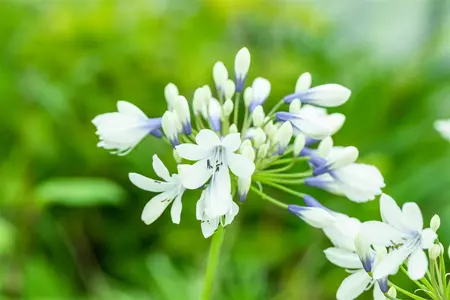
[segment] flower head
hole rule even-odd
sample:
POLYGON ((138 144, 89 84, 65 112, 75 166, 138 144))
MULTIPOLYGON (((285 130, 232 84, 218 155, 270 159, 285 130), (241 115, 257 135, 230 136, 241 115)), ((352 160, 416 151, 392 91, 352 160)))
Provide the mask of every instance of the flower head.
POLYGON ((142 220, 148 225, 154 222, 172 202, 171 214, 172 222, 176 224, 180 224, 180 219, 182 208, 182 204, 181 199, 185 189, 181 183, 177 174, 170 175, 169 171, 158 157, 157 155, 153 155, 153 167, 156 174, 165 181, 151 179, 136 173, 130 173, 129 176, 130 181, 135 185, 140 188, 147 191, 159 193, 159 194, 153 197, 146 205, 142 213, 142 220))
POLYGON ((100 139, 98 146, 113 151, 110 153, 121 155, 126 155, 145 137, 149 134, 151 134, 157 137, 163 136, 160 130, 161 126, 161 118, 148 118, 137 106, 125 101, 117 101, 117 112, 107 113, 96 116, 91 122, 97 127, 96 133, 100 139))

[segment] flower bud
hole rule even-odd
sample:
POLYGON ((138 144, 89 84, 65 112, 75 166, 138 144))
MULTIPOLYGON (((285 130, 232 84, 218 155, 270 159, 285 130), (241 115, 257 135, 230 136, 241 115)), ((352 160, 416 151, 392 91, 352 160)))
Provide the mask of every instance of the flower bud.
POLYGON ((296 99, 292 101, 289 106, 289 112, 296 114, 298 114, 300 112, 301 108, 301 101, 298 99, 296 99))
POLYGON ((179 93, 178 89, 175 84, 171 83, 170 83, 166 85, 164 92, 165 98, 168 105, 169 110, 175 109, 174 108, 175 103, 177 96, 178 98, 179 93))
POLYGON ((217 89, 222 90, 220 91, 224 92, 225 86, 228 79, 228 73, 227 69, 223 63, 219 61, 220 62, 216 62, 213 68, 213 76, 217 89))
POLYGON ((306 142, 306 139, 304 135, 300 133, 301 134, 298 134, 294 142, 293 151, 294 156, 299 156, 300 154, 300 153, 304 147, 306 142))
POLYGON ((334 141, 333 143, 333 139, 330 137, 326 137, 319 143, 318 147, 318 151, 319 155, 323 157, 327 157, 333 147, 334 141))
POLYGON ((267 123, 264 128, 265 131, 270 140, 274 140, 278 130, 276 125, 274 125, 272 121, 271 121, 267 123))
POLYGON ((229 78, 226 82, 225 87, 225 98, 227 99, 231 99, 233 96, 235 92, 236 88, 235 83, 230 79, 229 78))
POLYGON ((307 72, 300 75, 296 83, 295 92, 296 93, 304 92, 310 88, 312 81, 311 74, 307 72))
POLYGON ((252 101, 253 96, 253 92, 252 87, 247 87, 244 92, 244 103, 245 107, 249 107, 252 101))
POLYGON ((174 108, 178 116, 183 128, 183 132, 188 135, 192 133, 191 121, 190 116, 189 104, 184 96, 177 96, 174 104, 174 108))
POLYGON ((435 233, 439 229, 441 221, 440 223, 440 218, 436 213, 432 218, 430 222, 430 227, 435 233))
POLYGON ((212 129, 217 132, 221 132, 221 120, 222 108, 218 100, 214 98, 211 98, 209 104, 208 109, 209 107, 209 120, 211 124, 212 129))
POLYGON ((236 125, 237 124, 232 124, 229 129, 229 133, 238 133, 238 129, 236 125))
POLYGON ((258 152, 258 159, 262 159, 266 157, 268 153, 270 147, 270 143, 267 143, 263 144, 259 147, 258 152))
POLYGON ((207 114, 208 105, 209 99, 206 98, 206 90, 202 87, 200 87, 195 90, 193 98, 193 112, 196 117, 200 114, 205 115, 203 114, 207 114))
POLYGON ((243 88, 244 82, 245 80, 250 66, 251 58, 249 50, 245 47, 243 47, 243 48, 239 50, 235 58, 235 69, 236 91, 240 92, 243 88))
POLYGON ((257 150, 264 142, 265 142, 267 137, 265 133, 262 129, 258 127, 258 128, 255 129, 253 139, 254 145, 257 150))
POLYGON ((435 260, 440 256, 441 252, 441 246, 437 244, 433 244, 429 250, 429 257, 431 260, 435 260))
POLYGON ((250 140, 247 139, 243 141, 240 147, 240 153, 248 158, 253 161, 254 161, 255 157, 255 152, 252 146, 252 144, 250 140))
POLYGON ((389 290, 388 289, 387 295, 393 298, 397 298, 397 292, 395 288, 395 287, 392 286, 389 290))
POLYGON ((162 119, 162 128, 165 134, 174 148, 176 146, 179 144, 178 135, 178 126, 179 122, 177 114, 175 112, 167 111, 163 114, 162 119))
POLYGON ((178 155, 178 153, 174 147, 173 152, 173 156, 175 161, 179 164, 182 162, 182 158, 178 155))
POLYGON ((222 110, 224 117, 229 117, 233 111, 234 105, 232 100, 231 99, 227 99, 224 104, 222 108, 222 110))
POLYGON ((290 122, 284 122, 282 126, 279 129, 276 135, 275 140, 275 141, 278 146, 278 154, 281 154, 280 155, 284 153, 289 143, 291 138, 292 138, 293 130, 292 126, 290 122))
POLYGON ((247 195, 250 188, 251 182, 251 178, 238 178, 238 196, 240 201, 243 202, 246 200, 247 195))
POLYGON ((263 125, 265 116, 264 111, 262 106, 257 106, 252 113, 253 125, 257 127, 259 127, 263 125))

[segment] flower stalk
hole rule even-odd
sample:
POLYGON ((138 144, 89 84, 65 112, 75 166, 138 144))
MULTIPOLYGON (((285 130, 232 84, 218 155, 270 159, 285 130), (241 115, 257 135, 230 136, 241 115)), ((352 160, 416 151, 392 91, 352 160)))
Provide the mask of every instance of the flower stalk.
POLYGON ((216 276, 219 263, 220 257, 221 248, 223 244, 225 233, 225 229, 220 226, 213 236, 211 241, 204 280, 203 289, 201 299, 204 300, 208 300, 212 299, 212 295, 214 284, 216 281, 216 276))

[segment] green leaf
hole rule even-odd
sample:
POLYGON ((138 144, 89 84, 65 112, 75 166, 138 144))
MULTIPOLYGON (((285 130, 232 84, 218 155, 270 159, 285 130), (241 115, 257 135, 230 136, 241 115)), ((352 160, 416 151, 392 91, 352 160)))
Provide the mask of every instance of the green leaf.
POLYGON ((101 178, 56 178, 44 182, 36 188, 36 196, 39 202, 43 204, 56 204, 72 206, 86 206, 109 205, 116 205, 120 203, 123 198, 125 193, 122 187, 110 180, 101 178))

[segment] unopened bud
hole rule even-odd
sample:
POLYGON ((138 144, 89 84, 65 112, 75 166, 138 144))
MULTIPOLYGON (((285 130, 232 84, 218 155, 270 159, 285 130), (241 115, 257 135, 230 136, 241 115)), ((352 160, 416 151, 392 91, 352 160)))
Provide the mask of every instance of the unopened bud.
POLYGON ((182 158, 181 158, 176 150, 177 149, 173 149, 173 156, 176 162, 179 164, 182 162, 182 158))
POLYGON ((203 114, 207 113, 207 108, 209 100, 209 99, 206 98, 206 91, 202 86, 201 88, 197 88, 194 93, 192 107, 193 105, 193 112, 195 116, 198 116, 199 114, 203 114))
POLYGON ((226 82, 225 87, 225 98, 227 99, 231 99, 233 96, 235 92, 236 88, 234 81, 230 79, 229 78, 226 82))
POLYGON ((239 199, 241 202, 245 201, 246 198, 251 184, 251 178, 238 178, 238 195, 239 199))
POLYGON ((241 145, 240 149, 240 153, 248 158, 253 161, 254 161, 255 157, 255 152, 250 141, 248 140, 244 140, 244 141, 241 145), (247 141, 249 142, 246 142, 247 141))
POLYGON ((276 135, 275 140, 276 144, 278 144, 278 154, 282 154, 285 152, 286 148, 289 143, 291 138, 292 138, 293 130, 292 126, 290 122, 284 122, 282 126, 279 129, 276 135))
POLYGON ((254 145, 257 149, 265 142, 267 137, 264 131, 259 127, 255 129, 253 139, 254 145))
POLYGON ((237 90, 239 92, 242 90, 245 78, 246 78, 250 66, 251 58, 250 53, 247 48, 243 47, 245 48, 240 49, 237 54, 235 58, 235 71, 237 90))
POLYGON ((265 158, 267 156, 270 146, 270 144, 266 143, 264 144, 263 144, 259 147, 258 154, 258 158, 261 159, 265 158))
POLYGON ((304 147, 306 142, 306 139, 304 135, 300 133, 301 134, 298 134, 294 142, 293 151, 294 156, 299 156, 300 154, 300 153, 304 147))
POLYGON ((289 107, 289 111, 292 113, 296 114, 300 112, 301 108, 301 101, 299 99, 295 99, 290 103, 289 107))
POLYGON ((233 111, 234 105, 232 100, 231 99, 227 99, 224 104, 222 110, 225 117, 229 117, 233 111))
POLYGON ((238 133, 238 129, 236 125, 237 124, 232 124, 229 129, 229 133, 238 133))
POLYGON ((244 92, 244 101, 245 107, 249 107, 252 101, 253 96, 253 92, 252 87, 247 87, 244 92))
POLYGON ((167 111, 163 114, 162 119, 162 128, 165 134, 174 148, 176 146, 179 144, 178 135, 178 124, 180 124, 177 114, 175 112, 167 111))
POLYGON ((263 107, 259 105, 253 110, 252 115, 253 125, 257 127, 259 127, 263 125, 264 123, 265 114, 264 113, 263 107))
POLYGON ((441 246, 437 244, 433 244, 429 250, 429 257, 431 260, 435 260, 440 256, 441 252, 441 246))
POLYGON ((171 83, 170 83, 166 85, 164 92, 165 98, 168 104, 169 111, 170 109, 171 111, 174 107, 177 96, 178 98, 179 93, 178 89, 175 84, 171 83))
POLYGON ((395 288, 395 287, 392 286, 389 290, 388 289, 387 295, 393 298, 396 298, 397 296, 397 292, 395 288))
POLYGON ((311 85, 312 81, 312 78, 310 73, 306 72, 306 73, 301 74, 298 79, 296 84, 295 91, 297 93, 303 92, 309 89, 311 85))
POLYGON ((325 137, 319 144, 318 149, 318 153, 323 157, 327 157, 333 147, 333 139, 330 137, 325 137))
POLYGON ((191 122, 190 115, 189 105, 185 97, 183 96, 177 96, 175 102, 174 107, 180 121, 182 125, 183 131, 185 134, 190 135, 192 132, 191 122))
POLYGON ((439 229, 441 221, 440 223, 440 218, 436 213, 432 218, 430 222, 430 227, 435 233, 439 229))
POLYGON ((278 130, 276 125, 274 125, 272 121, 271 121, 267 123, 264 128, 265 131, 270 140, 274 140, 278 130))
POLYGON ((228 79, 228 73, 227 69, 223 63, 219 61, 220 62, 216 62, 213 68, 213 77, 217 88, 223 91, 225 88, 226 83, 228 79))

